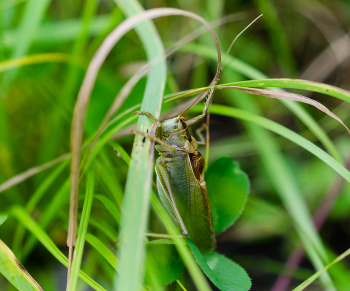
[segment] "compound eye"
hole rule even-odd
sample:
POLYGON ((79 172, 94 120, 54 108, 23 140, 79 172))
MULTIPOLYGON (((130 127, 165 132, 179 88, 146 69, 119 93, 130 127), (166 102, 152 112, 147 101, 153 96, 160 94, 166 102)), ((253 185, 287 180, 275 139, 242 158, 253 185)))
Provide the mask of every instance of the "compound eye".
POLYGON ((178 127, 177 123, 176 125, 175 123, 173 126, 173 129, 177 129, 178 127))

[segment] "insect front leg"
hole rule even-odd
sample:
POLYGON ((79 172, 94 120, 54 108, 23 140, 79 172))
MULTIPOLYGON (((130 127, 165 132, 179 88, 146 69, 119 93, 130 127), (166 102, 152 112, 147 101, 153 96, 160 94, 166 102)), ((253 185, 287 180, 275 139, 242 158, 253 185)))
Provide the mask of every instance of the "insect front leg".
POLYGON ((137 133, 147 138, 151 139, 167 148, 174 152, 176 152, 176 148, 173 147, 163 141, 162 140, 147 133, 139 131, 140 130, 132 130, 133 135, 134 134, 137 133))
POLYGON ((207 99, 204 107, 203 112, 202 114, 191 119, 186 121, 187 126, 189 127, 203 120, 207 114, 209 107, 211 103, 211 102, 218 80, 216 80, 216 82, 212 87, 209 93, 209 95, 207 99))
POLYGON ((133 113, 133 115, 136 114, 140 115, 144 115, 154 122, 156 126, 156 136, 157 138, 161 138, 162 136, 162 127, 161 122, 150 113, 149 112, 141 111, 137 111, 133 113))

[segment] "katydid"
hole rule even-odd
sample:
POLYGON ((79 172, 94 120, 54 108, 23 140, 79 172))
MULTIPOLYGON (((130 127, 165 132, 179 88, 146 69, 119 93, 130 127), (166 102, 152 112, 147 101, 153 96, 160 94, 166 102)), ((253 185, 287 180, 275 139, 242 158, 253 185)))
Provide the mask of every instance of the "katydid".
MULTIPOLYGON (((195 138, 189 133, 189 127, 203 120, 207 114, 208 108, 212 98, 215 88, 215 84, 211 89, 202 114, 186 121, 182 115, 161 122, 148 112, 137 111, 136 113, 140 115, 144 115, 151 119, 156 125, 156 138, 145 133, 137 131, 141 135, 155 140, 159 145, 154 146, 160 155, 156 162, 157 186, 159 195, 163 204, 170 213, 173 214, 181 229, 183 237, 189 237, 196 245, 202 253, 207 253, 211 251, 215 248, 216 244, 215 236, 213 228, 212 217, 206 185, 204 178, 204 158, 197 149, 198 145, 204 145, 205 141, 199 130, 196 130, 200 140, 197 142, 195 138)), ((166 235, 148 234, 146 235, 160 237, 171 237, 166 235)))
MULTIPOLYGON (((168 119, 161 123, 158 119, 148 112, 139 111, 135 112, 140 115, 144 115, 151 119, 156 125, 156 135, 155 137, 143 132, 137 131, 137 133, 151 139, 155 140, 160 145, 154 146, 160 155, 156 162, 157 185, 159 196, 163 204, 170 214, 174 216, 180 226, 182 233, 182 237, 191 239, 202 253, 210 253, 216 246, 216 241, 213 226, 211 209, 208 196, 206 184, 204 178, 205 162, 203 157, 197 149, 198 145, 205 145, 205 140, 201 133, 201 129, 196 131, 200 141, 198 141, 189 133, 189 127, 202 121, 207 115, 222 68, 220 63, 221 55, 220 56, 217 71, 214 79, 211 84, 211 88, 202 113, 198 116, 188 120, 184 119, 183 115, 194 103, 181 114, 174 118, 168 119)), ((228 50, 227 54, 238 37, 262 15, 260 15, 235 37, 228 50)), ((155 234, 149 233, 145 235, 162 238, 171 238, 170 235, 155 234)))

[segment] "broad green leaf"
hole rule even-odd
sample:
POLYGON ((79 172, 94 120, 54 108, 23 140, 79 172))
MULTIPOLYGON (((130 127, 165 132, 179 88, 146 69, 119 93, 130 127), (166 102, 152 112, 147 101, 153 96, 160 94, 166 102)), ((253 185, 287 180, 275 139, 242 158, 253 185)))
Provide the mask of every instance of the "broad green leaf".
POLYGON ((194 256, 204 272, 213 283, 218 288, 223 291, 245 291, 250 290, 251 286, 251 281, 248 275, 243 268, 226 257, 215 252, 208 254, 204 255, 200 253, 200 252, 193 242, 189 239, 186 239, 194 256))
POLYGON ((211 164, 205 174, 205 178, 207 186, 209 199, 211 207, 213 219, 213 225, 215 233, 219 233, 233 224, 242 212, 248 197, 249 187, 249 181, 247 176, 243 171, 239 169, 238 165, 229 158, 223 157, 211 164))
MULTIPOLYGON (((156 268, 149 271, 156 272, 157 277, 158 281, 157 283, 161 286, 169 285, 177 279, 182 273, 184 269, 184 265, 176 249, 175 245, 171 244, 147 244, 147 260, 152 260, 153 265, 156 268)), ((153 285, 150 276, 149 272, 146 271, 145 284, 151 286, 153 285)))
POLYGON ((18 260, 13 253, 1 239, 0 242, 0 273, 6 277, 9 281, 12 284, 19 290, 34 291, 43 290, 39 285, 30 275, 18 260))

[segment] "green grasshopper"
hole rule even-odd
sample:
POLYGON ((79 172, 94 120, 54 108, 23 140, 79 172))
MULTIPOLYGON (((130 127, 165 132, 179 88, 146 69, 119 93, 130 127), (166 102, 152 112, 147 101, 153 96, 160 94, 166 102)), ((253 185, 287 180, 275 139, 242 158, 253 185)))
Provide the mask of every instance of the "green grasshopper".
MULTIPOLYGON (((205 164, 203 156, 197 149, 198 145, 205 145, 205 140, 201 132, 205 127, 199 128, 196 132, 200 140, 198 142, 190 133, 188 128, 201 121, 206 117, 208 110, 215 88, 216 83, 211 89, 202 114, 189 120, 184 120, 183 113, 175 117, 161 122, 148 112, 140 111, 134 112, 140 115, 144 115, 151 119, 156 125, 156 137, 150 135, 146 133, 137 131, 138 133, 159 143, 159 145, 155 146, 160 155, 156 162, 157 185, 160 198, 163 204, 169 213, 173 214, 181 229, 183 238, 188 237, 193 241, 202 253, 207 253, 213 250, 216 246, 216 241, 213 228, 212 217, 204 175, 205 164)), ((146 235, 165 238, 170 238, 170 235, 148 234, 146 235)))

